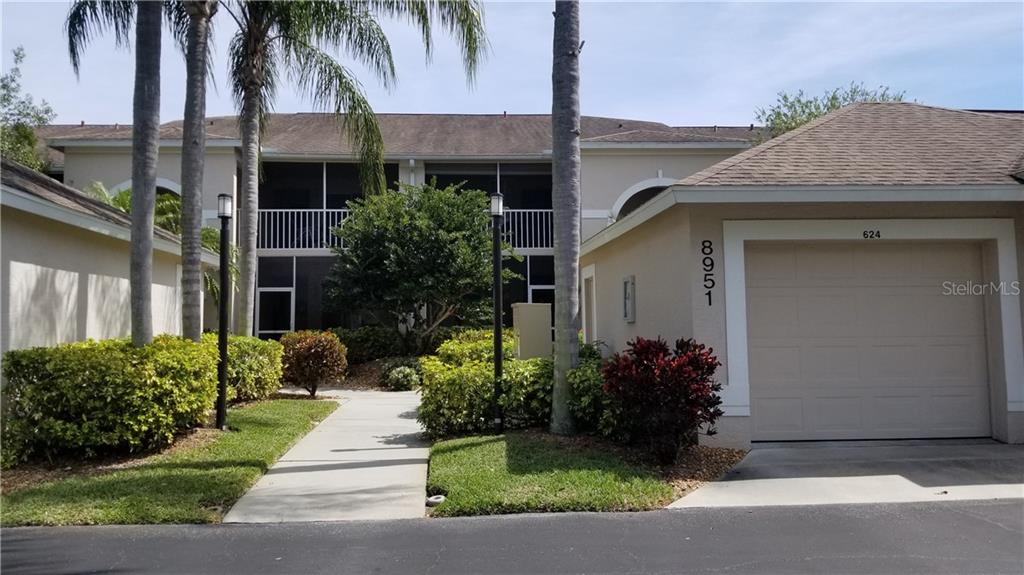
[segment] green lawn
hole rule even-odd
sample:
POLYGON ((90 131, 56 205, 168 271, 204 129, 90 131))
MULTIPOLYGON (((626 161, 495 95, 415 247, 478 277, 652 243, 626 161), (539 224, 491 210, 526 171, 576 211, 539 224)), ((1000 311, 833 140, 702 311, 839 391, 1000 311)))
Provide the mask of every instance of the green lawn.
POLYGON ((156 457, 142 465, 100 475, 65 479, 17 491, 3 497, 0 520, 4 526, 25 525, 182 523, 218 522, 227 507, 235 501, 292 445, 338 406, 334 401, 284 400, 262 402, 228 411, 228 427, 234 429, 205 445, 156 457))
POLYGON ((445 494, 448 500, 434 509, 434 515, 453 516, 531 512, 576 511, 612 511, 645 510, 663 507, 673 499, 673 487, 652 473, 628 464, 615 454, 592 447, 563 444, 548 436, 534 433, 512 433, 504 435, 462 438, 436 443, 431 452, 428 492, 445 494))

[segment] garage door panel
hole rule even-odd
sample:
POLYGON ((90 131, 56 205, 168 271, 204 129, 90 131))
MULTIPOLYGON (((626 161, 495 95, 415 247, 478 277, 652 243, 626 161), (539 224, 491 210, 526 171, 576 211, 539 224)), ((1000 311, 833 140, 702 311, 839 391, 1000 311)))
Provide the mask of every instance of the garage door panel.
POLYGON ((811 428, 820 431, 829 432, 856 433, 865 426, 862 417, 863 410, 861 406, 862 399, 859 395, 853 396, 848 396, 834 397, 815 397, 809 402, 810 408, 808 416, 811 421, 811 428))
POLYGON ((805 346, 802 351, 800 366, 805 376, 811 381, 817 381, 824 385, 840 385, 845 386, 860 380, 861 376, 860 350, 857 345, 846 345, 842 346, 805 346))
POLYGON ((748 360, 751 367, 751 372, 757 374, 757 380, 762 381, 783 383, 791 381, 799 380, 801 367, 801 353, 799 345, 788 347, 759 347, 750 354, 748 360))
POLYGON ((750 337, 784 337, 788 334, 796 334, 798 326, 798 316, 797 311, 798 299, 795 295, 778 292, 774 294, 770 289, 749 299, 747 313, 751 327, 750 337))
POLYGON ((758 403, 759 416, 754 422, 754 433, 770 438, 779 437, 801 436, 807 432, 804 428, 803 405, 803 398, 791 396, 761 399, 758 403))
POLYGON ((747 245, 748 281, 748 350, 754 440, 956 437, 989 435, 988 386, 983 299, 941 296, 942 273, 981 282, 981 253, 979 244, 927 243, 813 244, 779 242, 747 245))

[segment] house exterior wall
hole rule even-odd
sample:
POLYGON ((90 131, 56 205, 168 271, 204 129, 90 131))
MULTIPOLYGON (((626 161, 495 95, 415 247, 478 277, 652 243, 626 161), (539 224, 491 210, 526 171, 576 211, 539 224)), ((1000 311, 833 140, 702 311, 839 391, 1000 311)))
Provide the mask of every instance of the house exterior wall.
MULTIPOLYGON (((130 335, 129 243, 4 206, 0 210, 3 225, 0 234, 0 278, 0 318, 0 351, 37 346, 49 346, 88 338, 101 339, 130 335)), ((162 252, 153 252, 153 317, 155 333, 181 334, 180 257, 162 252)))
MULTIPOLYGON (((109 191, 127 183, 130 187, 131 173, 131 157, 130 148, 65 148, 64 184, 82 190, 93 182, 101 182, 109 191)), ((204 225, 216 226, 217 196, 222 193, 236 194, 237 164, 234 148, 208 148, 205 162, 203 182, 204 225)), ((181 174, 181 150, 176 148, 160 148, 157 175, 161 180, 175 184, 180 190, 181 174)))
POLYGON ((742 150, 734 149, 696 150, 690 149, 582 149, 581 154, 581 188, 583 217, 582 224, 582 238, 587 239, 608 225, 614 205, 629 190, 638 184, 660 179, 666 181, 660 185, 666 185, 671 181, 682 179, 733 155, 742 150))
MULTIPOLYGON (((718 373, 719 381, 729 386, 725 288, 728 279, 723 272, 723 222, 727 220, 796 220, 1013 218, 1016 237, 1018 279, 1024 277, 1024 205, 1008 203, 887 203, 881 204, 824 203, 820 204, 736 204, 676 205, 634 229, 582 257, 581 266, 595 265, 598 338, 608 343, 612 351, 621 350, 627 339, 636 336, 653 337, 659 335, 667 337, 691 336, 713 348, 723 364, 718 373), (631 274, 636 276, 637 305, 636 324, 626 324, 621 317, 621 277, 631 274), (713 249, 715 285, 710 306, 705 294, 701 247, 708 240, 713 249), (690 308, 685 312, 677 311, 672 304, 682 301, 690 308), (663 282, 657 287, 649 285, 652 281, 663 282)), ((1004 361, 998 298, 986 297, 986 309, 993 436, 1009 443, 1024 443, 1024 412, 1007 410, 1006 381, 1002 378, 1004 361)), ((749 416, 726 416, 721 421, 718 434, 708 443, 733 446, 749 445, 751 434, 749 416)), ((987 278, 994 278, 995 246, 987 241, 983 253, 987 278)))
POLYGON ((661 336, 670 341, 683 337, 692 337, 692 312, 689 270, 693 265, 693 256, 688 248, 690 238, 689 225, 685 207, 677 206, 658 215, 642 226, 591 253, 584 255, 580 261, 581 269, 594 264, 596 304, 594 339, 604 343, 613 351, 622 350, 628 341, 638 336, 649 337, 661 336), (628 276, 633 276, 635 283, 635 323, 627 323, 623 318, 623 281, 628 276))

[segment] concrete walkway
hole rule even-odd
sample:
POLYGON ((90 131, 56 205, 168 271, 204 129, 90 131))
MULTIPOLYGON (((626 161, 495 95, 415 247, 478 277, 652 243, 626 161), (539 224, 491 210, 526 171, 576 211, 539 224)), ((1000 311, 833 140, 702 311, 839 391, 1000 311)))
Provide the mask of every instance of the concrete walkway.
POLYGON ((290 450, 230 510, 223 521, 234 523, 262 523, 394 519, 423 517, 425 507, 425 493, 429 448, 421 436, 421 428, 415 418, 420 396, 414 392, 352 391, 328 390, 319 395, 338 398, 341 406, 290 450))
POLYGON ((1024 498, 1024 446, 1003 444, 990 440, 917 440, 911 441, 819 442, 756 445, 744 460, 720 480, 706 485, 671 504, 671 508, 722 507, 926 502, 1024 498))

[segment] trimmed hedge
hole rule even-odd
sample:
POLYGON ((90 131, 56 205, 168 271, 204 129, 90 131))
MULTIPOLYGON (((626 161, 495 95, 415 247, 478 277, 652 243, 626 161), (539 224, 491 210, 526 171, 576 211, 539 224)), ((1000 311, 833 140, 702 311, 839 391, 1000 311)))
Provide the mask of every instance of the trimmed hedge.
MULTIPOLYGON (((485 329, 472 329, 455 333, 438 346, 436 354, 441 361, 455 365, 473 361, 493 363, 494 351, 493 331, 485 329)), ((513 330, 503 330, 502 347, 504 360, 512 360, 515 356, 515 336, 513 330)))
POLYGON ((149 345, 135 349, 127 339, 79 342, 55 346, 11 351, 4 354, 3 371, 6 382, 3 394, 3 461, 6 466, 34 456, 51 457, 71 452, 88 456, 103 452, 152 450, 170 444, 176 432, 200 424, 215 401, 218 359, 216 347, 168 336, 160 336, 149 345))
MULTIPOLYGON (((440 437, 484 432, 491 429, 494 388, 493 365, 493 336, 489 330, 471 330, 457 334, 439 346, 437 355, 420 359, 422 397, 418 418, 430 436, 440 437)), ((545 358, 522 360, 514 358, 514 336, 510 333, 503 337, 504 369, 500 402, 505 415, 506 428, 516 428, 547 424, 550 416, 552 381, 552 362, 545 358)))
POLYGON ((293 386, 305 388, 314 398, 319 387, 324 384, 337 382, 344 378, 347 368, 346 346, 342 344, 334 333, 327 331, 314 331, 307 330, 285 333, 280 339, 284 348, 283 361, 283 380, 293 386))
MULTIPOLYGON (((230 335, 228 339, 228 400, 243 401, 255 401, 269 398, 281 388, 283 347, 279 342, 272 340, 263 340, 255 337, 230 335)), ((211 346, 216 350, 218 345, 217 334, 209 333, 203 335, 203 344, 211 346)))

